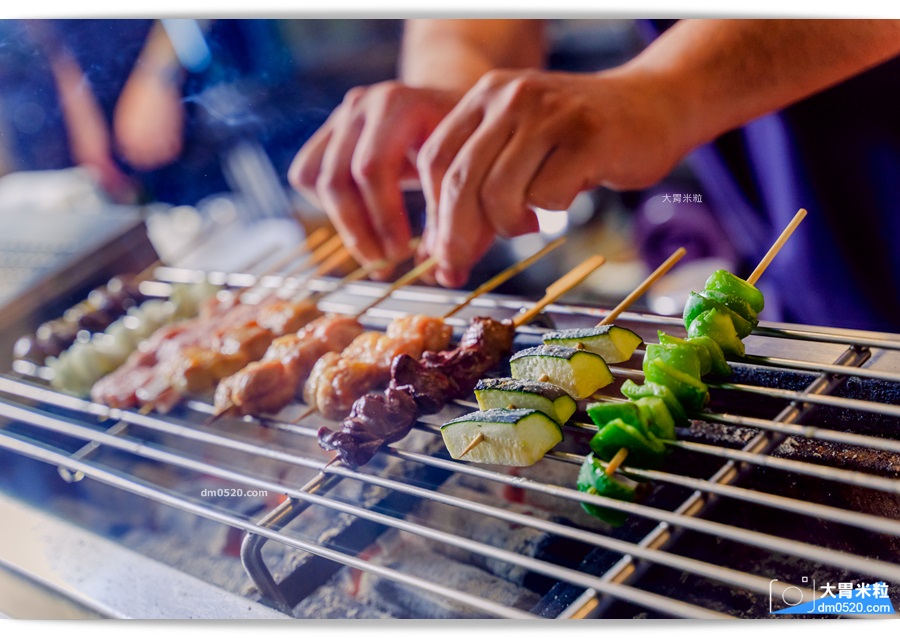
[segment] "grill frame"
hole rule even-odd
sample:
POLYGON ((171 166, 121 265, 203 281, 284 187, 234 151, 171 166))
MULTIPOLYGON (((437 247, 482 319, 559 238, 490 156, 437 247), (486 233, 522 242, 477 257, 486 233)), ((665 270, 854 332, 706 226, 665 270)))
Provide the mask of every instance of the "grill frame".
MULTIPOLYGON (((900 355, 900 336, 771 324, 763 322, 753 336, 808 344, 846 347, 840 355, 826 363, 765 355, 744 357, 743 365, 803 375, 819 371, 801 391, 729 382, 709 385, 716 392, 752 393, 789 402, 779 415, 769 420, 724 413, 709 413, 710 422, 758 429, 758 433, 738 451, 723 446, 713 451, 691 441, 678 441, 675 446, 693 452, 723 457, 724 463, 706 480, 658 471, 625 469, 627 474, 662 482, 677 482, 694 491, 672 514, 578 493, 572 488, 541 484, 462 463, 390 447, 378 455, 442 470, 468 474, 565 499, 587 501, 654 518, 659 523, 639 541, 631 544, 599 533, 574 533, 576 537, 622 553, 622 557, 602 575, 592 576, 557 566, 535 563, 528 557, 505 556, 510 561, 584 588, 585 592, 555 617, 580 618, 601 616, 614 600, 626 599, 672 616, 717 617, 721 614, 673 599, 664 599, 633 585, 650 565, 666 564, 764 594, 765 579, 718 565, 697 564, 668 550, 686 528, 706 533, 727 532, 739 542, 755 541, 770 544, 773 551, 804 550, 812 560, 837 561, 842 568, 873 568, 883 579, 900 584, 900 566, 879 561, 866 564, 826 549, 821 554, 788 540, 759 538, 758 533, 736 533, 704 518, 705 512, 721 498, 756 499, 803 515, 840 519, 845 511, 741 488, 736 485, 756 466, 809 473, 829 481, 839 477, 853 485, 900 494, 900 479, 873 479, 833 468, 773 457, 772 453, 789 435, 872 446, 897 455, 900 441, 799 424, 808 413, 820 405, 856 410, 890 419, 900 414, 899 406, 836 396, 833 392, 849 377, 895 384, 900 380, 900 370, 865 367, 874 353, 900 355)), ((292 606, 291 597, 282 590, 262 556, 262 548, 272 540, 335 562, 456 600, 488 614, 509 618, 531 618, 519 610, 502 606, 349 556, 336 556, 329 548, 310 545, 281 530, 312 504, 340 510, 346 506, 324 495, 344 479, 362 480, 421 498, 442 500, 437 491, 427 493, 336 464, 326 467, 328 459, 309 459, 290 454, 278 456, 282 462, 305 466, 318 473, 299 489, 254 477, 226 472, 220 477, 285 493, 289 499, 254 522, 221 514, 108 471, 101 464, 53 451, 39 441, 25 441, 0 429, 0 447, 62 466, 83 475, 243 530, 242 561, 265 601, 287 612, 292 606)), ((192 465, 192 460, 168 457, 145 442, 132 442, 132 431, 141 428, 227 448, 233 445, 257 455, 271 453, 228 436, 216 438, 190 422, 115 410, 63 395, 39 385, 47 373, 16 361, 13 375, 0 376, 0 416, 52 430, 60 427, 81 437, 87 445, 122 449, 163 462, 192 465), (31 401, 115 422, 101 431, 60 417, 49 417, 21 403, 31 401)), ((323 277, 307 281, 270 275, 260 282, 250 273, 206 273, 162 266, 155 271, 156 285, 201 279, 233 287, 295 288, 301 283, 313 291, 330 291, 336 281, 323 277)), ((456 293, 411 287, 395 292, 389 300, 366 315, 374 327, 412 310, 438 315, 461 299, 456 293)), ((498 557, 506 555, 501 550, 384 518, 364 509, 344 510, 357 518, 498 557)), ((384 285, 359 281, 322 300, 322 310, 350 313, 380 295, 384 285)), ((597 323, 605 311, 582 305, 553 304, 544 311, 560 327, 597 323)), ((465 315, 511 316, 530 302, 516 298, 491 295, 475 300, 465 315)), ((858 512, 841 522, 900 538, 900 521, 858 512)), ((677 331, 680 319, 625 312, 620 322, 677 331)), ((318 428, 266 419, 269 427, 313 438, 318 428)), ((553 451, 544 462, 581 463, 578 454, 553 451)), ((612 365, 616 378, 643 378, 638 368, 612 365)), ((186 408, 198 416, 211 414, 211 405, 191 399, 186 408)), ((441 417, 420 418, 417 429, 434 433, 441 417)), ((521 337, 537 340, 546 328, 527 326, 520 330, 521 337)), ((496 517, 504 513, 452 500, 448 501, 496 517)), ((566 532, 558 528, 513 517, 513 522, 566 532)), ((463 317, 448 321, 460 328, 468 322, 463 317)), ((216 467, 194 466, 215 476, 216 467)), ((575 424, 576 429, 591 431, 591 424, 575 424)), ((473 408, 464 400, 459 407, 473 408)))

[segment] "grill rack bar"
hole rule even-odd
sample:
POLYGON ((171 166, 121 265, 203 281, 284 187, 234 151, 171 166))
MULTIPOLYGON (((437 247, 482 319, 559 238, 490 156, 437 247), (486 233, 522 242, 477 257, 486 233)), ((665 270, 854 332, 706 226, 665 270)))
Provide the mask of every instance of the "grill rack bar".
MULTIPOLYGON (((47 415, 41 415, 16 406, 0 402, 0 412, 7 418, 17 420, 25 418, 30 422, 53 431, 95 441, 152 460, 229 480, 233 482, 271 491, 391 526, 395 529, 412 533, 490 557, 499 557, 512 564, 565 581, 591 588, 680 617, 730 619, 729 616, 630 587, 603 583, 600 579, 501 549, 355 506, 345 504, 338 500, 325 498, 275 482, 226 469, 186 456, 157 449, 154 445, 120 436, 114 436, 93 432, 90 428, 47 415)), ((73 459, 69 456, 58 454, 59 463, 96 478, 97 466, 73 459)), ((0 432, 0 447, 15 448, 9 439, 28 444, 13 434, 0 432)), ((354 565, 342 558, 339 562, 367 571, 372 571, 369 563, 359 561, 354 565)), ((501 617, 512 618, 530 618, 532 614, 515 614, 511 607, 501 617)), ((318 551, 302 548, 317 555, 318 551)), ((443 594, 453 590, 444 589, 443 594)), ((169 499, 166 504, 174 504, 169 499)))
MULTIPOLYGON (((320 469, 323 464, 321 460, 304 457, 177 423, 139 412, 110 409, 103 405, 72 397, 56 394, 38 386, 0 376, 0 392, 47 403, 56 407, 79 411, 97 417, 116 419, 116 423, 93 439, 99 446, 102 441, 109 441, 126 430, 123 426, 135 425, 155 431, 313 469, 320 469)), ((900 523, 883 518, 746 489, 715 484, 703 479, 697 479, 667 472, 628 467, 627 464, 621 466, 625 473, 633 476, 675 484, 773 506, 779 506, 787 511, 833 520, 877 532, 900 536, 900 523)), ((311 438, 316 437, 316 428, 267 420, 271 426, 311 438)), ((569 463, 582 463, 584 456, 552 451, 546 457, 569 463)), ((437 435, 437 427, 423 418, 420 428, 437 435)), ((431 464, 424 455, 413 456, 418 463, 431 464)), ((201 404, 204 412, 212 413, 212 405, 201 404)), ((402 489, 402 484, 393 482, 390 489, 402 489)), ((596 426, 584 424, 583 428, 597 430, 596 426)), ((457 465, 455 471, 466 472, 457 465)), ((434 466, 448 469, 441 463, 434 466)), ((346 471, 334 473, 346 476, 346 471)), ((373 479, 368 479, 374 484, 381 484, 373 479)), ((866 483, 867 488, 878 489, 866 483)), ((890 491, 897 491, 895 484, 890 491)))
MULTIPOLYGON (((445 587, 435 583, 388 568, 376 565, 361 559, 275 531, 210 507, 205 507, 134 477, 125 476, 84 461, 73 461, 67 454, 55 451, 6 432, 0 432, 0 447, 14 451, 31 458, 53 464, 70 464, 73 469, 93 479, 172 507, 221 523, 248 533, 253 533, 298 549, 333 560, 347 566, 376 574, 381 577, 404 583, 445 596, 502 618, 515 619, 535 619, 534 615, 517 609, 493 603, 485 599, 445 587)), ((255 480, 256 485, 271 487, 277 485, 255 480)), ((206 467, 215 471, 213 466, 206 467)))
MULTIPOLYGON (((190 426, 186 426, 140 412, 111 409, 101 404, 56 393, 28 383, 0 376, 0 391, 15 396, 43 402, 52 405, 118 421, 103 433, 104 439, 125 431, 123 426, 135 425, 156 431, 306 467, 316 469, 321 466, 321 462, 216 434, 190 426)), ((686 486, 773 506, 777 502, 786 510, 834 520, 881 533, 900 535, 900 524, 883 518, 739 488, 725 489, 706 480, 687 477, 672 473, 630 467, 626 463, 621 466, 625 474, 686 486)), ((760 465, 765 465, 790 472, 816 476, 820 478, 900 494, 900 480, 888 479, 862 473, 849 473, 852 478, 843 480, 843 474, 828 474, 833 469, 806 462, 792 461, 772 463, 772 457, 710 445, 676 441, 670 445, 717 456, 760 465)), ((266 419, 270 426, 311 438, 316 438, 316 428, 266 419)), ((584 456, 552 451, 546 457, 572 463, 582 463, 584 456)), ((420 429, 439 435, 436 424, 430 416, 420 419, 420 429)), ((212 405, 192 400, 190 408, 210 415, 213 411, 212 405)), ((596 425, 575 423, 571 425, 589 431, 597 431, 596 425)), ((478 404, 459 401, 460 406, 474 407, 478 404)), ((418 456, 417 462, 427 464, 426 457, 418 456)), ((803 430, 807 426, 795 426, 803 430)))
MULTIPOLYGON (((190 438, 241 450, 246 452, 299 464, 309 467, 321 467, 323 462, 303 458, 269 449, 261 446, 239 442, 231 438, 207 433, 188 427, 176 424, 168 424, 164 421, 155 417, 128 412, 121 414, 134 420, 136 425, 150 426, 168 433, 184 435, 190 438)), ((483 470, 475 470, 466 465, 465 469, 460 469, 455 462, 434 460, 426 456, 392 450, 391 454, 415 460, 420 463, 435 465, 449 464, 454 470, 477 474, 481 474, 483 470)), ((133 448, 121 439, 111 435, 86 432, 84 426, 74 426, 84 438, 115 447, 126 449, 133 448)), ((698 570, 695 563, 690 571, 709 577, 713 574, 721 580, 724 573, 726 582, 734 582, 734 576, 729 574, 729 570, 713 565, 704 565, 700 564, 705 568, 698 570)), ((411 489, 396 481, 384 480, 368 475, 366 480, 371 483, 402 490, 411 489)), ((509 481, 522 488, 523 484, 520 479, 514 479, 501 474, 491 476, 492 480, 509 481)), ((329 471, 345 476, 358 477, 358 473, 340 469, 340 463, 329 471)), ((106 409, 104 405, 89 404, 89 411, 96 415, 101 415, 106 409)), ((240 476, 230 478, 240 478, 239 482, 253 484, 260 487, 272 487, 253 483, 253 477, 240 476)), ((767 583, 753 582, 752 590, 766 592, 764 588, 767 583)), ((568 490, 574 493, 564 496, 570 498, 574 496, 574 500, 583 500, 584 494, 568 490)), ((619 502, 600 498, 601 504, 616 506, 619 502)), ((639 547, 635 547, 631 551, 647 558, 647 553, 639 547)), ((442 500, 435 492, 427 492, 428 498, 442 500)), ((665 565, 671 561, 657 558, 654 562, 665 565)), ((790 548, 797 556, 807 553, 802 551, 798 552, 796 546, 790 548)), ((48 391, 35 387, 36 392, 33 394, 47 393, 48 391)), ((315 436, 315 429, 308 429, 307 436, 315 436)), ((81 400, 72 398, 69 402, 76 403, 88 403, 81 400)), ((532 521, 532 527, 542 527, 539 523, 532 521)), ((552 453, 551 456, 563 457, 559 453, 552 453)), ((135 443, 142 450, 147 446, 135 443)), ((814 553, 810 557, 823 557, 814 553)), ((29 417, 28 421, 33 423, 35 419, 29 417)), ((68 464, 73 463, 69 457, 66 462, 68 464)), ((681 563, 680 567, 684 569, 687 565, 681 563)), ((4 386, 3 390, 9 390, 9 386, 4 386)), ((863 567, 861 565, 853 564, 857 568, 863 567)), ((172 462, 172 458, 163 459, 172 462)), ((668 556, 663 553, 656 556, 668 556)), ((744 575, 752 579, 752 575, 744 575)), ((746 586, 748 582, 741 583, 746 586)), ((73 434, 70 430, 67 434, 73 434)), ((840 560, 837 564, 843 564, 840 560)), ((567 488, 558 488, 564 490, 567 488)), ((603 545, 598 543, 599 547, 603 545)), ((623 544, 627 546, 628 542, 623 544)), ((600 497, 592 497, 596 499, 600 497)))
MULTIPOLYGON (((499 307, 506 308, 517 308, 521 306, 515 302, 510 302, 500 299, 499 301, 491 300, 490 303, 484 304, 495 309, 499 307)), ((388 310, 380 309, 378 313, 372 313, 382 317, 393 317, 406 313, 399 312, 395 312, 388 310)), ((360 286, 366 289, 366 294, 363 296, 371 296, 368 292, 374 292, 374 294, 379 294, 376 292, 382 288, 380 286, 375 288, 368 286, 360 286)), ((410 298, 422 301, 410 291, 398 291, 400 297, 410 296, 410 298)), ((103 406, 97 406, 97 416, 100 417, 104 411, 109 413, 111 419, 113 414, 103 406)), ((191 408, 202 412, 211 410, 211 408, 203 409, 199 409, 198 402, 191 401, 190 406, 191 408)), ((800 331, 804 333, 800 336, 792 335, 786 338, 793 338, 806 339, 810 338, 806 331, 800 331)), ((850 401, 853 400, 844 399, 837 397, 826 396, 820 398, 831 399, 835 399, 841 402, 850 401)), ((318 286, 320 282, 313 281, 309 282, 310 288, 314 288, 318 286)), ((388 451, 388 453, 394 455, 401 454, 409 454, 393 450, 388 451)), ((435 296, 439 297, 440 301, 448 303, 447 300, 447 296, 435 296)), ((884 404, 873 404, 877 406, 881 406, 882 410, 874 410, 874 411, 883 413, 884 404)), ((843 372, 845 369, 856 370, 848 366, 841 366, 840 368, 843 372)), ((774 390, 773 394, 776 394, 780 392, 790 392, 788 391, 780 391, 776 389, 763 389, 766 390, 774 390)), ((588 311, 581 313, 589 316, 595 314, 595 312, 588 311)), ((667 323, 664 321, 660 322, 658 317, 653 318, 654 323, 667 323)), ((672 475, 675 477, 686 480, 696 480, 685 477, 681 477, 677 475, 672 475)), ((561 453, 550 453, 549 457, 554 458, 561 453)), ((665 480, 665 477, 655 476, 656 480, 665 480)), ((805 396, 804 398, 811 400, 803 402, 813 402, 811 397, 805 396)), ((739 425, 749 425, 753 427, 751 423, 744 422, 739 425)), ((870 375, 877 378, 882 378, 882 375, 870 375)), ((458 471, 458 464, 454 465, 455 471, 458 471)), ((759 390, 753 386, 748 386, 753 390, 759 390)), ((891 347, 897 348, 896 344, 891 343, 891 347)), ((534 330, 534 332, 539 334, 542 330, 534 330)), ((735 459, 731 459, 726 465, 730 464, 735 459)), ((736 418, 746 419, 750 417, 738 417, 736 418)), ((677 320, 672 320, 672 323, 678 323, 677 320)), ((864 437, 866 435, 851 435, 856 436, 864 437)), ((612 503, 608 504, 603 502, 604 505, 613 505, 612 503)), ((795 399, 799 398, 799 394, 793 398, 795 399)), ((720 415, 724 417, 728 417, 730 415, 720 415)), ((555 309, 552 306, 548 311, 555 309)), ((719 416, 719 415, 709 415, 712 417, 719 416)), ((628 373, 633 374, 633 371, 628 371, 628 373)), ((314 436, 314 431, 309 435, 314 436)), ((725 495, 733 496, 733 493, 725 495)), ((651 550, 655 551, 654 548, 650 547, 651 550)), ((327 287, 327 282, 323 285, 327 287)), ((573 462, 570 458, 568 462, 573 462)), ((877 438, 875 437, 865 437, 868 438, 877 438)), ((458 323, 465 324, 462 321, 458 323)), ((726 388, 730 390, 735 388, 726 388)), ((870 402, 861 402, 865 404, 870 402)), ((622 318, 626 318, 624 314, 622 318)), ((797 432, 793 432, 790 434, 794 434, 797 432)), ((739 490, 743 488, 735 488, 739 490)), ((262 536, 268 538, 264 534, 262 536)), ((243 284, 246 285, 246 280, 243 284)), ((530 331, 526 329, 525 332, 530 331)), ((742 387, 737 389, 743 389, 742 387)), ((842 406, 846 408, 846 405, 842 406)), ((882 440, 881 438, 876 440, 882 440)), ((671 482, 677 482, 676 480, 671 482)), ((752 492, 748 490, 746 492, 752 492)), ((573 500, 578 500, 577 498, 573 500)))

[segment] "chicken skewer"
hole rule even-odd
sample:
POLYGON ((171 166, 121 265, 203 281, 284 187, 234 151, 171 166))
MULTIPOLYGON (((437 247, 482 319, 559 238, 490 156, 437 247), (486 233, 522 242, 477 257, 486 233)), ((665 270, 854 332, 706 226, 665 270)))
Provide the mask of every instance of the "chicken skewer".
MULTIPOLYGON (((536 254, 502 272, 468 296, 439 320, 416 317, 398 319, 388 329, 388 334, 374 332, 363 335, 363 328, 358 320, 367 310, 392 294, 404 282, 400 281, 355 317, 331 317, 319 319, 299 334, 277 340, 263 359, 220 383, 216 393, 216 411, 230 410, 243 416, 278 412, 290 402, 300 387, 311 393, 313 388, 324 387, 324 376, 312 380, 314 366, 316 375, 333 374, 331 381, 372 385, 366 377, 374 372, 382 382, 389 378, 391 359, 401 351, 410 352, 429 346, 421 332, 415 340, 403 342, 402 336, 407 330, 432 331, 431 340, 443 340, 442 327, 445 320, 458 312, 486 290, 494 289, 564 243, 562 238, 549 244, 536 254), (342 369, 325 366, 341 360, 349 361, 362 352, 367 362, 380 361, 381 369, 356 362, 356 367, 346 363, 342 369), (366 352, 365 347, 381 349, 366 352), (347 350, 355 340, 355 349, 347 350)), ((354 400, 364 392, 357 384, 353 389, 341 385, 341 401, 354 400)), ((318 410, 319 402, 312 402, 308 410, 299 417, 298 421, 318 410)), ((326 397, 327 391, 322 389, 321 396, 326 397)))
MULTIPOLYGON (((341 352, 350 346, 365 331, 359 319, 371 309, 390 297, 392 293, 418 279, 434 266, 434 260, 426 260, 395 281, 385 292, 351 317, 339 315, 325 315, 314 320, 297 333, 284 335, 274 340, 261 359, 222 379, 216 388, 213 420, 224 415, 237 414, 243 416, 276 412, 291 402, 308 377, 313 367, 320 358, 329 353, 341 352)), ((372 264, 366 271, 382 268, 384 264, 372 264)))
MULTIPOLYGON (((167 368, 189 347, 210 344, 217 338, 221 339, 229 330, 249 323, 262 313, 271 317, 273 321, 279 317, 273 310, 280 308, 283 312, 284 300, 278 299, 277 290, 265 295, 259 304, 244 303, 245 296, 252 287, 235 290, 229 298, 205 305, 198 317, 169 325, 155 332, 115 371, 99 380, 91 389, 91 394, 95 401, 119 408, 126 408, 149 403, 157 403, 157 399, 167 388, 166 376, 167 368)), ((318 242, 319 246, 289 274, 295 273, 327 258, 342 248, 339 243, 334 242, 336 235, 329 240, 323 240, 321 234, 311 244, 318 242)), ((261 283, 266 274, 256 279, 261 283)), ((302 310, 303 304, 298 304, 298 310, 302 310)))
MULTIPOLYGON (((262 357, 220 380, 215 393, 215 411, 211 420, 232 414, 245 415, 278 410, 289 402, 295 393, 296 375, 301 375, 304 379, 315 362, 324 352, 345 348, 363 329, 357 317, 345 317, 338 315, 325 315, 314 319, 297 332, 282 335, 271 342, 262 357)), ((387 262, 378 262, 358 269, 339 282, 329 293, 384 267, 387 262)), ((416 269, 402 277, 390 287, 390 292, 419 276, 416 269)), ((364 309, 361 314, 384 299, 384 295, 364 309)), ((317 301, 325 293, 320 293, 309 298, 317 301)))

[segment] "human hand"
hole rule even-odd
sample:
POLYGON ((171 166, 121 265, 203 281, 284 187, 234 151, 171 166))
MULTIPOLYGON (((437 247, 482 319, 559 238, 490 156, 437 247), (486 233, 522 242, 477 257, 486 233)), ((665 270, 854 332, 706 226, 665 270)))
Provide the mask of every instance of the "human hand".
POLYGON ((508 238, 539 230, 533 207, 554 210, 566 210, 580 191, 599 186, 621 189, 643 188, 665 177, 685 151, 677 134, 677 112, 661 86, 637 73, 574 74, 527 71, 491 71, 482 78, 435 129, 418 154, 418 168, 429 211, 424 249, 438 260, 437 279, 443 286, 458 287, 465 283, 471 269, 497 236, 508 238))
POLYGON ((169 67, 159 68, 153 65, 146 67, 138 64, 127 81, 116 105, 113 122, 113 130, 118 151, 129 164, 138 170, 151 170, 170 164, 180 155, 183 144, 184 111, 180 86, 174 79, 173 74, 176 70, 169 67))
MULTIPOLYGON (((438 123, 455 105, 463 93, 411 87, 395 81, 350 90, 340 106, 298 152, 289 170, 289 180, 293 187, 328 214, 348 248, 362 264, 384 259, 398 261, 408 257, 411 233, 402 195, 402 183, 418 179, 415 166, 417 152, 438 123)), ((383 271, 374 275, 386 278, 390 273, 383 271)))

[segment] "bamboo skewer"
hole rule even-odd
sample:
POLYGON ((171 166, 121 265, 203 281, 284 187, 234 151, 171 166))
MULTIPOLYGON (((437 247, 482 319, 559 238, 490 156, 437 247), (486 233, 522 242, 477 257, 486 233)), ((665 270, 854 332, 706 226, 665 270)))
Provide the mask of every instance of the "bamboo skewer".
MULTIPOLYGON (((639 298, 657 281, 663 276, 679 261, 685 256, 687 250, 681 246, 628 295, 597 325, 601 326, 610 324, 635 301, 639 298)), ((611 476, 626 459, 629 452, 627 448, 621 448, 606 466, 605 473, 611 476)))
POLYGON ((596 325, 601 326, 610 324, 635 301, 639 298, 659 279, 665 274, 679 261, 683 258, 686 253, 686 249, 682 247, 678 249, 669 257, 640 284, 628 295, 600 322, 596 325))
MULTIPOLYGON (((263 280, 279 271, 296 258, 304 253, 310 254, 288 272, 286 277, 299 272, 323 258, 321 252, 316 253, 330 237, 330 232, 323 227, 312 233, 294 249, 266 269, 260 274, 255 277, 253 284, 232 290, 231 294, 235 300, 239 300, 243 294, 260 284, 263 280)), ((333 247, 327 254, 331 254, 337 247, 333 247)))
POLYGON ((755 284, 796 229, 803 220, 807 214, 806 210, 801 207, 779 236, 751 274, 746 281, 752 285, 756 285, 755 284))
MULTIPOLYGON (((548 288, 546 296, 527 312, 517 318, 517 326, 527 322, 537 314, 547 305, 572 288, 580 283, 595 269, 606 262, 602 255, 585 261, 577 268, 548 288), (600 262, 592 267, 592 259, 600 262)), ((598 325, 605 325, 610 323, 645 292, 654 283, 671 269, 686 253, 685 248, 679 248, 606 316, 598 325)), ((479 443, 475 443, 476 436, 466 449, 467 453, 479 443)), ((483 441, 483 435, 478 442, 483 441)))
MULTIPOLYGON (((313 293, 304 298, 318 303, 318 301, 349 283, 360 280, 372 272, 390 266, 389 260, 380 260, 360 267, 343 278, 330 290, 313 293)), ((349 256, 349 251, 343 254, 340 250, 338 255, 341 259, 333 259, 325 261, 309 278, 313 278, 328 273, 324 266, 336 267, 349 256)), ((229 416, 235 412, 235 407, 231 406, 213 414, 204 422, 204 426, 208 426, 220 419, 229 416)), ((314 405, 291 422, 296 424, 317 411, 314 405)), ((417 242, 413 241, 410 245, 413 251, 417 242)))
POLYGON ((615 472, 626 459, 629 452, 628 448, 622 447, 619 450, 609 462, 606 467, 605 472, 609 477, 615 472))
POLYGON ((416 281, 436 266, 437 262, 434 257, 430 257, 422 262, 399 278, 381 295, 375 300, 356 313, 355 318, 358 319, 365 315, 368 311, 390 297, 396 291, 416 281))
MULTIPOLYGON (((284 275, 288 277, 293 276, 312 265, 321 264, 313 273, 303 279, 307 281, 318 274, 327 261, 330 268, 336 267, 334 260, 328 259, 336 255, 341 257, 341 261, 347 257, 350 253, 340 254, 344 249, 337 234, 322 242, 321 237, 315 241, 321 244, 306 258, 284 275)), ((148 401, 143 407, 152 410, 162 397, 173 391, 170 385, 156 393, 154 399, 148 401)), ((204 422, 204 426, 210 425, 215 421, 225 416, 230 412, 230 408, 212 415, 204 422)), ((264 299, 268 299, 277 294, 277 291, 267 295, 264 299)), ((261 281, 263 277, 268 275, 261 275, 256 281, 261 281)), ((303 301, 302 297, 296 301, 303 301)))
MULTIPOLYGON (((518 315, 513 319, 514 326, 517 328, 527 323, 541 312, 544 308, 552 303, 581 283, 596 270, 606 262, 605 256, 597 255, 588 258, 568 273, 546 288, 545 295, 529 309, 525 312, 518 315)), ((485 440, 483 433, 479 432, 460 454, 460 459, 485 440)))
MULTIPOLYGON (((529 310, 516 318, 517 327, 529 321, 545 307, 569 290, 580 283, 594 270, 606 261, 601 255, 585 261, 578 267, 549 287, 546 295, 529 310)), ((685 256, 686 250, 682 247, 677 250, 656 269, 640 284, 601 321, 596 325, 600 326, 609 324, 650 288, 649 287, 665 274, 679 261, 685 256)), ((479 433, 467 446, 461 457, 473 449, 484 440, 483 434, 479 433)), ((608 473, 614 471, 627 455, 627 449, 622 449, 616 456, 619 460, 608 473)), ((539 380, 546 381, 550 379, 545 375, 539 380)))
POLYGON ((493 290, 516 275, 524 271, 534 263, 560 246, 567 240, 563 237, 548 244, 540 250, 529 257, 506 269, 486 282, 476 288, 461 302, 455 306, 442 317, 445 319, 455 314, 466 306, 476 298, 485 293, 493 290))
POLYGON ((479 432, 460 454, 459 458, 463 457, 480 444, 485 440, 484 432, 479 432))
POLYGON ((597 269, 606 262, 605 257, 598 255, 586 259, 568 273, 546 288, 545 295, 529 309, 513 318, 513 322, 516 328, 529 322, 549 305, 581 283, 597 269))

